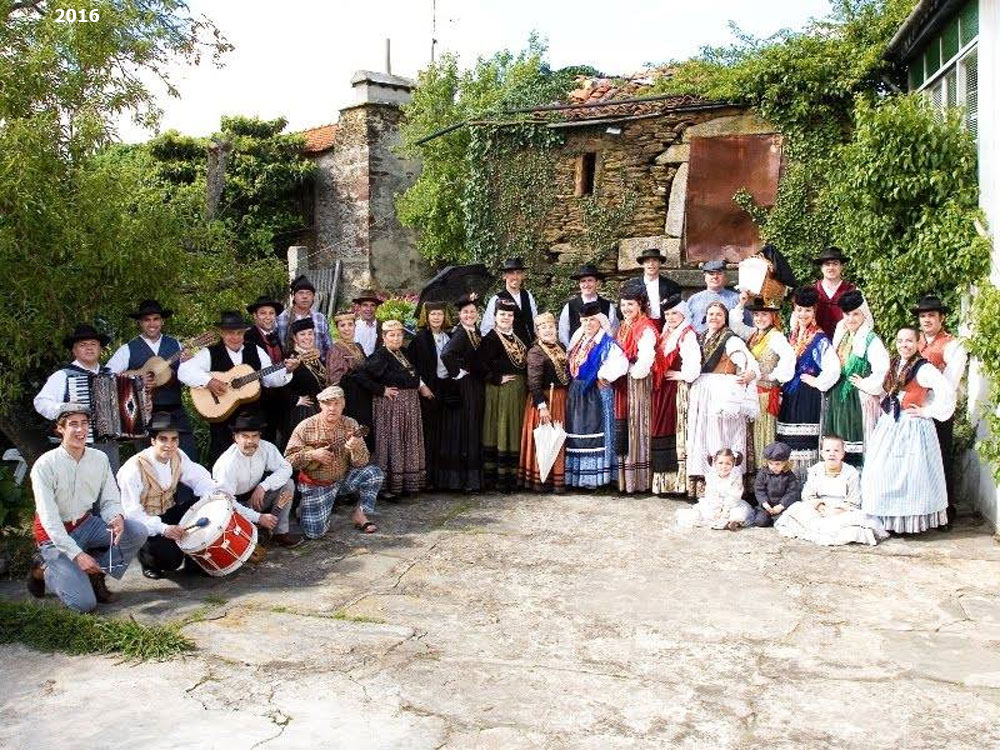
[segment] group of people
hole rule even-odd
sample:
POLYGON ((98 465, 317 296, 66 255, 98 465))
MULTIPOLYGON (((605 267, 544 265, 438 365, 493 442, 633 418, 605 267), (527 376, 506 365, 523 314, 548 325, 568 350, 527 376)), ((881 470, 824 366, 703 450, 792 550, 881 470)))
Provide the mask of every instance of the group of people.
POLYGON ((195 568, 178 544, 187 532, 179 522, 197 499, 220 492, 273 543, 293 547, 303 539, 289 530, 294 506, 305 538, 325 535, 338 496, 357 496, 352 519, 359 532, 373 533, 376 498, 391 501, 424 490, 553 492, 616 485, 619 492, 682 496, 699 503, 681 514, 681 522, 731 528, 775 525, 782 533, 821 541, 876 541, 888 531, 914 533, 949 524, 951 416, 966 357, 959 341, 942 330, 946 308, 931 295, 914 308, 920 326, 899 330, 892 358, 873 329, 874 321, 861 293, 841 277, 848 258, 832 247, 815 259, 823 274, 814 284, 793 290, 790 333, 783 333, 779 301, 727 289, 724 262, 703 263, 706 288, 684 300, 679 286, 660 272, 665 257, 655 248, 637 256, 643 274, 622 284, 617 305, 600 294, 604 273, 584 264, 572 275, 580 290, 558 313, 539 312, 534 296, 524 287, 525 265, 515 257, 502 265, 504 285, 482 308, 476 294, 422 303, 415 333, 407 343, 402 320, 375 320, 380 297, 366 290, 331 321, 313 307, 316 290, 304 275, 291 282, 291 306, 260 296, 245 311, 224 311, 215 326, 220 340, 194 353, 162 330, 172 313, 154 300, 141 301, 133 315, 140 333, 100 364, 109 337, 83 323, 65 340, 74 360, 49 378, 35 399, 36 410, 54 422, 61 443, 32 467, 39 553, 27 584, 35 595, 49 589, 81 612, 110 597, 103 576, 119 577, 134 556, 151 579, 195 568), (119 442, 94 434, 92 407, 70 384, 104 373, 140 373, 152 356, 167 360, 174 376, 161 386, 146 372, 154 413, 136 453, 119 467, 119 442), (208 462, 200 466, 181 386, 207 391, 218 401, 230 390, 224 373, 247 364, 263 386, 260 399, 211 424, 208 462), (542 471, 535 433, 544 426, 562 427, 564 438, 542 471))

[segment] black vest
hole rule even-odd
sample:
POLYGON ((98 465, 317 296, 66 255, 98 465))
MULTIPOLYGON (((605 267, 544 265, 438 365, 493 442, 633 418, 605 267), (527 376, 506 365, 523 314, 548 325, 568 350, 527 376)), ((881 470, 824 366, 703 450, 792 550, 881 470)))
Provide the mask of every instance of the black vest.
POLYGON ((520 300, 515 300, 506 287, 497 294, 498 299, 506 299, 519 304, 518 308, 515 312, 513 331, 529 348, 535 340, 534 329, 534 323, 529 295, 525 289, 520 289, 520 300))
MULTIPOLYGON (((224 342, 220 342, 207 348, 210 354, 210 370, 216 372, 226 372, 234 367, 224 342)), ((250 365, 256 372, 261 369, 261 362, 255 345, 251 345, 245 344, 242 350, 242 363, 250 365)))
MULTIPOLYGON (((128 342, 129 360, 126 369, 135 370, 141 367, 150 358, 157 355, 166 360, 180 350, 180 344, 175 338, 162 335, 158 354, 155 354, 143 338, 137 336, 128 342)), ((153 407, 173 407, 178 406, 182 403, 180 382, 175 377, 164 386, 155 388, 153 396, 153 407)), ((172 366, 175 376, 179 363, 175 362, 172 366)))
MULTIPOLYGON (((575 332, 580 326, 580 312, 584 303, 581 296, 577 295, 568 302, 569 338, 571 338, 575 332)), ((610 316, 612 302, 598 295, 597 301, 601 311, 606 317, 610 316)))

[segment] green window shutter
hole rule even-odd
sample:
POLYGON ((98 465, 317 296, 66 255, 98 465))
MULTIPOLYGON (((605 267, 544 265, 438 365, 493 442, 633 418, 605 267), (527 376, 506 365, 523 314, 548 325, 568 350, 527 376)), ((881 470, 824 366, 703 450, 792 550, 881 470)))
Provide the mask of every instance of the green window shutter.
POLYGON ((911 91, 918 89, 922 84, 924 79, 923 72, 923 56, 920 56, 911 62, 909 69, 909 87, 911 91))
POLYGON ((942 41, 942 57, 944 61, 948 61, 956 55, 960 49, 959 34, 959 19, 957 15, 949 23, 944 30, 941 37, 942 41))
POLYGON ((925 51, 924 56, 926 75, 927 79, 933 77, 941 67, 940 44, 940 40, 936 38, 929 45, 925 51))
POLYGON ((959 16, 960 26, 960 40, 962 47, 970 42, 978 35, 979 29, 978 6, 978 0, 970 0, 963 8, 960 12, 959 16))

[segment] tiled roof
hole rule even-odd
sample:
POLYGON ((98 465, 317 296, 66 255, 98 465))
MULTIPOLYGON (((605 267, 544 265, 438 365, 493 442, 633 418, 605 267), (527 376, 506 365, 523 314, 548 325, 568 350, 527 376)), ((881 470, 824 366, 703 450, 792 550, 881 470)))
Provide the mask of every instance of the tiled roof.
POLYGON ((305 130, 298 133, 305 137, 306 141, 305 145, 303 149, 303 153, 321 153, 333 147, 335 139, 337 124, 333 123, 305 130))

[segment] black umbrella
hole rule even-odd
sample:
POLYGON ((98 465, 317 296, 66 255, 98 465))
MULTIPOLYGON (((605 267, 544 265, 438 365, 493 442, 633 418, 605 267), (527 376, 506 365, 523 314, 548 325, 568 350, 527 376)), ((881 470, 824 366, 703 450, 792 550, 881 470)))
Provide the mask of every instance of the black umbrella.
POLYGON ((423 287, 420 294, 417 307, 417 316, 424 302, 446 302, 452 305, 462 296, 471 292, 476 292, 481 300, 494 282, 493 276, 489 273, 485 265, 481 264, 466 265, 445 267, 423 287))

